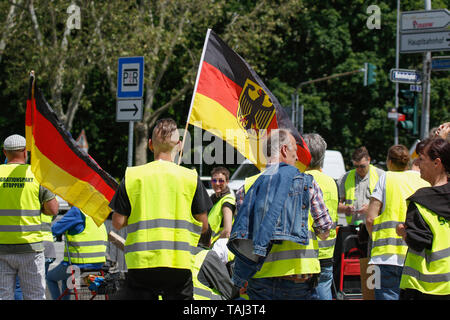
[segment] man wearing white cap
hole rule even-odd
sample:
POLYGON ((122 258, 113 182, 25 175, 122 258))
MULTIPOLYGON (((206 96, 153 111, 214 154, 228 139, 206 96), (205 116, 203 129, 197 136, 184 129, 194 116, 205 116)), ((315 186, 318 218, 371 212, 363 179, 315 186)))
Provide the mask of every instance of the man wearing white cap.
POLYGON ((14 134, 5 139, 3 146, 3 151, 7 159, 7 163, 0 166, 0 300, 13 300, 17 274, 19 277, 24 299, 29 300, 45 299, 45 278, 43 237, 40 212, 50 216, 57 215, 59 206, 54 194, 41 186, 32 173, 30 165, 26 164, 27 160, 26 141, 24 137, 14 134))

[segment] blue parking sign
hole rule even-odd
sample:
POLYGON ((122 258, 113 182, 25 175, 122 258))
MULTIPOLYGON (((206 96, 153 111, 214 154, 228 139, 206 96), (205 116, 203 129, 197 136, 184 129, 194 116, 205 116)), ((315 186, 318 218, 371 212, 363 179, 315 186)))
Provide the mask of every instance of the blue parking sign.
POLYGON ((122 57, 118 59, 118 68, 117 91, 117 98, 143 98, 144 68, 144 57, 122 57))

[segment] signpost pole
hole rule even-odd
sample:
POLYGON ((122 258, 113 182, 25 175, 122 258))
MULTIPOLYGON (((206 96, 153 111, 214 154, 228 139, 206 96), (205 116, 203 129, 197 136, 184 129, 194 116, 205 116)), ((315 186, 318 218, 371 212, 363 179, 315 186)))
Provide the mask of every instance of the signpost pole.
MULTIPOLYGON (((400 28, 400 0, 397 0, 397 20, 396 41, 396 69, 400 68, 399 67, 399 58, 400 34, 399 36, 400 28)), ((399 100, 398 96, 399 90, 399 84, 397 81, 395 84, 395 107, 396 113, 398 110, 399 100)), ((395 119, 394 128, 394 145, 398 145, 398 129, 397 125, 398 123, 398 119, 395 119)))
MULTIPOLYGON (((429 133, 430 108, 431 75, 431 51, 427 51, 423 53, 423 86, 422 105, 421 122, 420 139, 422 140, 428 137, 429 133)), ((425 10, 431 10, 431 0, 425 0, 425 10)))
POLYGON ((133 121, 129 121, 129 125, 128 144, 128 149, 127 166, 130 167, 133 165, 133 141, 134 127, 134 123, 133 121))

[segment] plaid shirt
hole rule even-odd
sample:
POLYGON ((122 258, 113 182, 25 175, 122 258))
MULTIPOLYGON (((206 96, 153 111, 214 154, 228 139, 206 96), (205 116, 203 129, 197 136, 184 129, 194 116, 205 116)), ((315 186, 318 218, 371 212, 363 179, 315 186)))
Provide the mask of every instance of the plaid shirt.
MULTIPOLYGON (((314 221, 313 223, 313 227, 316 234, 324 233, 328 231, 332 228, 333 224, 332 218, 329 214, 326 206, 323 199, 323 194, 320 188, 314 179, 312 182, 312 188, 309 189, 310 201, 310 212, 314 221)), ((245 190, 243 186, 237 190, 236 195, 236 208, 238 212, 244 200, 245 194, 245 190)))

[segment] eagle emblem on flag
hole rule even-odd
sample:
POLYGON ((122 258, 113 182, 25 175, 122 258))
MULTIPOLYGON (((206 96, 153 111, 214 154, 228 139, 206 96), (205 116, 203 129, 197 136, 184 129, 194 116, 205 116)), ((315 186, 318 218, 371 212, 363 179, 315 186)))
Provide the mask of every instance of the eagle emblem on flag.
POLYGON ((268 94, 263 89, 261 86, 249 79, 247 79, 241 93, 239 100, 239 104, 237 114, 237 119, 239 124, 242 129, 246 130, 247 134, 256 138, 259 138, 265 134, 267 128, 275 115, 276 111, 274 106, 268 94))

